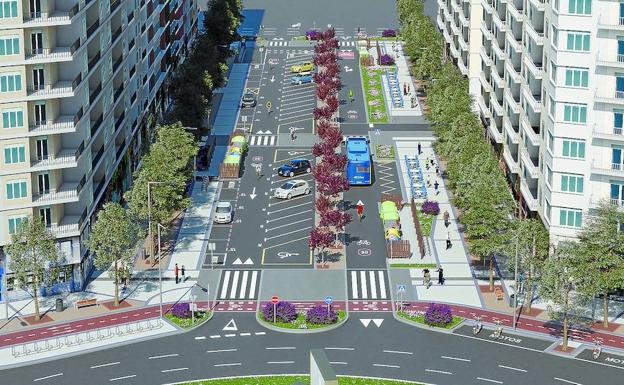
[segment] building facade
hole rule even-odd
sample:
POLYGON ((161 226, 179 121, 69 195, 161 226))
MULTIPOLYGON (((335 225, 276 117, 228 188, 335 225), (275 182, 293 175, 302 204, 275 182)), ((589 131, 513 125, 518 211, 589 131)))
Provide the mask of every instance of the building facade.
MULTIPOLYGON (((0 247, 10 242, 10 236, 21 221, 30 216, 40 217, 55 236, 67 260, 66 271, 57 286, 79 291, 92 268, 83 241, 87 237, 96 212, 103 202, 110 199, 117 200, 128 186, 150 132, 168 105, 166 87, 168 78, 188 49, 197 29, 197 4, 192 0, 0 0, 0 247)), ((10 273, 7 286, 11 289, 10 273)))
POLYGON ((479 51, 482 66, 479 91, 470 90, 475 98, 489 138, 502 156, 502 166, 520 203, 521 215, 538 215, 548 229, 554 242, 575 238, 590 210, 605 198, 620 206, 624 206, 624 137, 623 133, 624 109, 624 4, 617 1, 579 0, 552 0, 548 3, 537 0, 481 0, 483 10, 478 20, 470 20, 469 25, 479 23, 482 34, 479 51))

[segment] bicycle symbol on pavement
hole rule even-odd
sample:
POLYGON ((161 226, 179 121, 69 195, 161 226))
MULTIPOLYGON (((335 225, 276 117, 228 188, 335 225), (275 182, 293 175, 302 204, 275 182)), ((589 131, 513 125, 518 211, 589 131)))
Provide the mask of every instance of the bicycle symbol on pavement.
POLYGON ((371 242, 367 240, 358 240, 356 244, 359 246, 363 246, 361 245, 367 246, 371 245, 371 242))
POLYGON ((279 259, 284 259, 293 256, 297 256, 300 254, 298 253, 293 253, 281 251, 276 254, 281 258, 279 259))

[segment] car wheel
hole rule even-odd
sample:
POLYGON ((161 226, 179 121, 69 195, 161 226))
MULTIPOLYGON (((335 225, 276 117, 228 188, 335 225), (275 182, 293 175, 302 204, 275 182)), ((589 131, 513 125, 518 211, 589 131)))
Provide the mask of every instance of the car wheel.
POLYGON ((311 191, 308 187, 304 192, 305 195, 309 195, 311 192, 311 191))
POLYGON ((290 177, 294 177, 295 175, 294 171, 291 171, 289 174, 290 177))
POLYGON ((290 192, 286 197, 286 199, 290 200, 292 198, 292 194, 290 192))
POLYGON ((302 83, 302 81, 300 81, 299 80, 298 85, 301 85, 302 83))
POLYGON ((311 172, 311 168, 309 166, 306 170, 306 173, 310 173, 311 172))

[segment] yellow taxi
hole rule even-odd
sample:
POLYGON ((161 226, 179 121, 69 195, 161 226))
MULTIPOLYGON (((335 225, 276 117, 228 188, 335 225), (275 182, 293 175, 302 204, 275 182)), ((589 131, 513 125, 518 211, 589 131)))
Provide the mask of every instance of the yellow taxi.
POLYGON ((315 65, 311 62, 304 62, 302 63, 296 64, 292 66, 291 66, 290 70, 294 73, 309 72, 313 70, 315 65))

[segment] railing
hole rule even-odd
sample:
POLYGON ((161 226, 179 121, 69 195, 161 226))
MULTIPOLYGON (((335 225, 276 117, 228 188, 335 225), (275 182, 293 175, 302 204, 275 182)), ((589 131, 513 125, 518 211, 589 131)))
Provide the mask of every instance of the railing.
POLYGON ((111 2, 110 7, 110 13, 113 13, 115 9, 119 6, 121 2, 120 0, 116 0, 115 2, 111 2))
POLYGON ((611 198, 610 200, 611 204, 618 206, 624 206, 624 199, 611 198))
POLYGON ((114 73, 121 64, 123 60, 123 55, 122 55, 115 61, 112 67, 113 73, 114 73))
POLYGON ((125 139, 124 139, 121 144, 119 148, 116 153, 116 160, 118 160, 123 153, 124 152, 125 144, 125 139))
MULTIPOLYGON (((104 152, 104 145, 102 145, 100 149, 95 156, 92 161, 92 169, 94 169, 101 158, 104 152)), ((96 192, 94 196, 98 196, 96 192)), ((102 181, 101 185, 105 182, 103 181, 102 181)))
POLYGON ((619 17, 619 25, 624 25, 624 17, 619 17))
POLYGON ((135 45, 135 40, 137 39, 133 39, 131 41, 130 39, 129 45, 129 50, 128 48, 129 52, 135 45))
POLYGON ((99 116, 99 117, 91 126, 91 136, 94 136, 97 131, 99 128, 103 120, 103 114, 99 116))
POLYGON ((122 31, 122 26, 119 26, 116 31, 112 34, 111 41, 113 42, 117 41, 116 40, 120 35, 122 31))
POLYGON ((96 31, 99 26, 100 22, 98 18, 87 30, 87 38, 88 38, 96 31))
POLYGON ((73 81, 72 84, 72 88, 74 91, 77 87, 82 81, 82 74, 81 71, 73 81))
POLYGON ((613 129, 613 133, 616 135, 622 135, 623 133, 623 128, 619 127, 614 127, 613 129))
POLYGON ((115 131, 116 131, 120 128, 125 117, 125 110, 118 118, 115 123, 115 131))
POLYGON ((133 10, 132 12, 128 14, 127 18, 127 22, 129 23, 133 20, 135 16, 135 12, 133 10))
POLYGON ((90 94, 89 99, 90 103, 94 103, 92 102, 96 99, 100 92, 102 88, 102 84, 100 83, 94 91, 90 94))
POLYGON ((77 2, 69 11, 69 15, 70 19, 74 17, 79 11, 79 5, 77 2))
POLYGON ((86 182, 86 175, 83 175, 83 176, 79 182, 76 188, 77 193, 80 194, 80 193, 86 182))
POLYGON ((83 111, 83 107, 80 107, 80 108, 76 114, 74 116, 74 125, 77 125, 80 120, 82 117, 84 113, 83 111))
POLYGON ((70 51, 72 55, 73 55, 80 46, 80 38, 77 38, 74 42, 70 47, 70 51))
POLYGON ((85 142, 83 140, 79 146, 75 153, 76 160, 78 159, 84 150, 85 146, 85 142))
POLYGON ((623 165, 620 163, 612 163, 611 169, 614 170, 621 170, 623 169, 623 165))
POLYGON ((97 52, 95 56, 93 58, 89 59, 88 66, 89 71, 91 71, 95 66, 99 60, 101 56, 100 52, 97 52))
POLYGON ((97 186, 95 190, 94 189, 93 198, 96 199, 98 197, 100 192, 103 188, 105 184, 105 180, 102 180, 98 186, 97 186))
POLYGON ((123 84, 118 87, 119 88, 115 91, 114 96, 114 102, 117 102, 118 99, 122 92, 123 92, 124 88, 123 84))
POLYGON ((82 213, 80 219, 79 217, 78 226, 80 228, 84 222, 87 216, 87 209, 86 206, 82 213))

